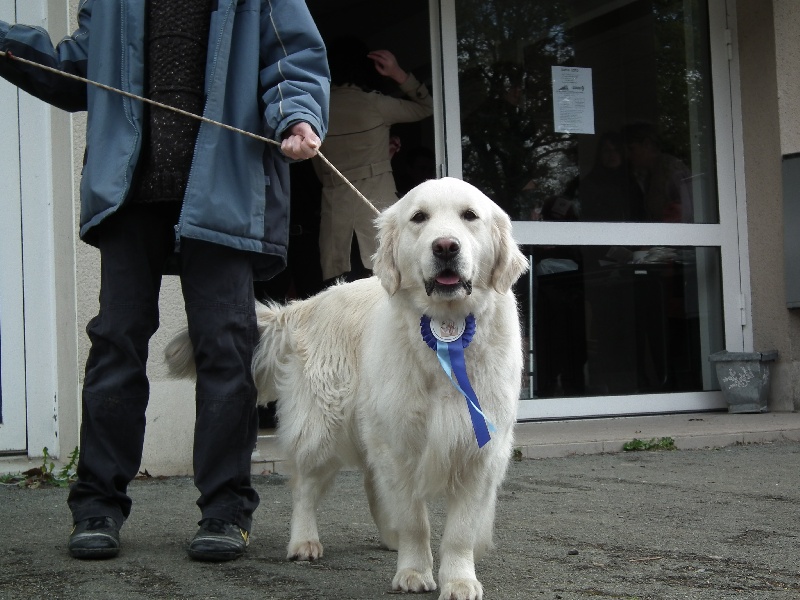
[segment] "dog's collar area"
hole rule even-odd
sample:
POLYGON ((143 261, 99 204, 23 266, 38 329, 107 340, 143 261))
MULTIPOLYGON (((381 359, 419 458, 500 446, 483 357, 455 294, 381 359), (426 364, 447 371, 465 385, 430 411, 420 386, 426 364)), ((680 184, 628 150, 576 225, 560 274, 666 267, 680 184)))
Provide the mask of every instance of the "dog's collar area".
POLYGON ((424 314, 420 320, 421 332, 423 339, 432 350, 437 350, 437 341, 445 343, 449 343, 461 340, 462 348, 466 348, 472 340, 476 329, 475 319, 473 315, 469 314, 466 318, 461 320, 445 319, 433 319, 424 314))
POLYGON ((433 319, 423 314, 420 322, 422 338, 430 348, 436 352, 440 365, 456 389, 465 397, 479 449, 491 440, 489 431, 496 432, 494 425, 489 421, 481 410, 478 399, 470 383, 466 369, 464 351, 471 341, 475 333, 476 325, 474 316, 470 313, 464 320, 447 320, 433 319))

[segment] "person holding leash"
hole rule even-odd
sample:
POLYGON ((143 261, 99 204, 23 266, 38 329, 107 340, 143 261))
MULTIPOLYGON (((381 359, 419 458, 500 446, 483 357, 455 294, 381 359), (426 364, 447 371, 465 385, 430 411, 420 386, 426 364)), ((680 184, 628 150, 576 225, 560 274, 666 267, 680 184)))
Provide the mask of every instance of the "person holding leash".
POLYGON ((82 390, 82 420, 77 478, 67 500, 75 523, 67 547, 75 558, 110 558, 120 552, 119 530, 132 509, 127 487, 140 468, 149 390, 146 368, 149 340, 158 327, 158 296, 163 273, 179 274, 197 370, 196 409, 193 461, 201 520, 187 551, 193 559, 217 561, 239 558, 245 551, 259 497, 251 484, 250 463, 257 436, 256 390, 249 370, 257 334, 253 292, 253 278, 268 278, 285 267, 289 208, 289 162, 315 156, 328 127, 329 74, 324 44, 304 2, 289 0, 81 0, 76 31, 55 46, 42 28, 0 22, 0 75, 36 97, 68 111, 87 111, 86 149, 81 185, 80 238, 99 249, 101 260, 100 309, 86 327, 91 343, 82 390), (281 142, 273 146, 226 129, 14 61, 13 56, 27 59, 281 142))

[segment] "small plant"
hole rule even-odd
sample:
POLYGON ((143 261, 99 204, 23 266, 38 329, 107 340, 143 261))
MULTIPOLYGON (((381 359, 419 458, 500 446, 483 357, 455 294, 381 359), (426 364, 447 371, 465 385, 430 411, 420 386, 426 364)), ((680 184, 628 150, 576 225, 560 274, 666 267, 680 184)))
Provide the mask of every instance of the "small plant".
POLYGON ((665 450, 676 450, 674 439, 670 437, 663 437, 661 438, 652 438, 648 441, 646 441, 635 438, 631 441, 625 443, 623 446, 623 451, 642 451, 665 450))
POLYGON ((523 457, 522 449, 518 448, 514 448, 512 451, 512 460, 517 461, 521 461, 523 457))
POLYGON ((0 475, 0 484, 31 488, 46 487, 68 487, 76 478, 75 470, 79 452, 77 446, 69 456, 69 461, 60 469, 56 471, 54 462, 49 454, 48 447, 43 447, 43 457, 41 466, 30 469, 21 473, 0 475))

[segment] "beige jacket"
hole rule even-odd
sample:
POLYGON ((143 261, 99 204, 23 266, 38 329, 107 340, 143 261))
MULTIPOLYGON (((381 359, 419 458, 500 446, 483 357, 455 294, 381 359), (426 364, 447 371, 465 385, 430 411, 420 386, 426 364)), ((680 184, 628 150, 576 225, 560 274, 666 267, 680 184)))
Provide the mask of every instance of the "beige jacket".
MULTIPOLYGON (((356 86, 332 86, 330 101, 330 121, 327 136, 321 148, 323 155, 338 169, 381 211, 397 200, 395 183, 391 170, 389 150, 390 128, 392 124, 420 121, 433 113, 433 101, 426 86, 409 73, 408 79, 399 87, 409 99, 400 99, 373 92, 365 92, 356 86)), ((371 269, 371 258, 376 249, 374 215, 361 199, 320 159, 314 158, 314 167, 323 185, 321 219, 320 244, 323 279, 329 279, 350 271, 350 248, 353 232, 357 235, 363 264, 371 269)))

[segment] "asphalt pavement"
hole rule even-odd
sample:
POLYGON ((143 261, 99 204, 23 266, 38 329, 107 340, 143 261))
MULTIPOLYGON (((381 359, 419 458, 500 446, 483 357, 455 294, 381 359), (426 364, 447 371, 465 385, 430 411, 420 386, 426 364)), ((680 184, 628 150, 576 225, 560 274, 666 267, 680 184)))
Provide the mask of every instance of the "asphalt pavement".
MULTIPOLYGON (((494 548, 477 564, 486 599, 773 599, 800 598, 800 442, 788 440, 691 450, 618 452, 513 461, 499 498, 494 548)), ((130 486, 134 511, 122 530, 122 553, 108 561, 80 561, 70 558, 65 547, 70 526, 65 489, 0 486, 0 599, 192 599, 196 598, 337 600, 390 598, 396 553, 381 549, 368 511, 359 472, 342 472, 320 509, 320 529, 326 555, 315 563, 286 562, 284 549, 289 537, 290 493, 287 477, 277 474, 257 476, 255 482, 261 497, 249 550, 243 559, 221 564, 194 563, 185 551, 199 517, 192 480, 184 477, 139 479, 130 486)), ((434 558, 444 515, 441 505, 432 506, 434 558)), ((438 592, 418 596, 438 599, 438 592)))

